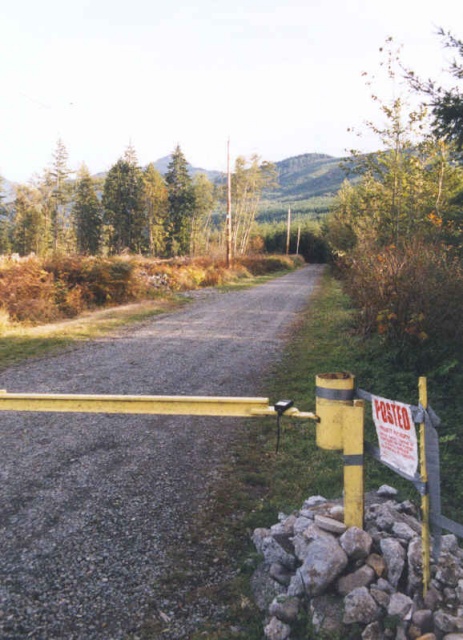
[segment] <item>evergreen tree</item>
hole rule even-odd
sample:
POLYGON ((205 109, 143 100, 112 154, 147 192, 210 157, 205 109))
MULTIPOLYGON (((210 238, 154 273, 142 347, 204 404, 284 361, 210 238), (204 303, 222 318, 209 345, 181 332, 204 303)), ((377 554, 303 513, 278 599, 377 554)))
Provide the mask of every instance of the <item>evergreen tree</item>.
POLYGON ((56 212, 56 200, 54 196, 55 190, 55 181, 51 173, 50 169, 46 168, 41 176, 36 176, 31 182, 31 188, 35 190, 38 204, 40 208, 42 219, 42 230, 43 238, 42 242, 43 248, 41 254, 43 255, 53 249, 53 222, 56 212))
POLYGON ((170 255, 183 254, 187 254, 190 248, 190 243, 191 225, 194 212, 194 192, 191 178, 189 174, 187 162, 178 144, 171 158, 165 178, 167 183, 168 193, 167 250, 170 255))
POLYGON ((166 224, 168 205, 168 192, 166 184, 162 176, 156 169, 151 162, 144 171, 144 192, 149 238, 149 250, 151 255, 164 255, 166 246, 166 224))
POLYGON ((16 188, 16 195, 14 203, 14 207, 15 215, 14 220, 13 243, 13 250, 22 255, 26 255, 33 253, 40 256, 46 252, 47 246, 47 237, 45 231, 45 227, 46 223, 44 215, 44 208, 40 191, 32 186, 18 185, 16 188))
POLYGON ((70 221, 66 209, 71 199, 72 191, 72 187, 69 181, 69 176, 71 172, 68 166, 68 152, 62 140, 58 139, 55 150, 53 154, 53 161, 47 176, 51 180, 53 187, 53 205, 51 211, 51 225, 53 249, 55 252, 59 249, 69 248, 71 230, 70 221))
POLYGON ((95 255, 99 253, 101 244, 102 228, 102 208, 96 193, 94 182, 86 166, 82 165, 78 175, 78 179, 75 189, 75 197, 72 211, 76 233, 77 249, 80 253, 95 255))
POLYGON ((108 172, 104 185, 102 204, 104 209, 104 221, 109 231, 109 248, 111 253, 119 253, 127 249, 134 252, 140 252, 145 251, 148 243, 144 191, 143 173, 140 167, 134 162, 121 158, 108 172))
POLYGON ((131 142, 130 141, 124 153, 123 159, 129 163, 134 165, 138 165, 138 160, 136 150, 134 146, 133 146, 131 142))

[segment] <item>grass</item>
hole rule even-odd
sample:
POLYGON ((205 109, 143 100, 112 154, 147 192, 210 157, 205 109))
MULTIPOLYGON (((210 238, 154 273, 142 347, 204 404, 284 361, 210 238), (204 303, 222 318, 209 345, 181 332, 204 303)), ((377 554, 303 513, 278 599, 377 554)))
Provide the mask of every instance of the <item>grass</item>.
POLYGON ((123 326, 172 310, 184 302, 178 297, 170 296, 165 298, 111 308, 93 312, 88 312, 76 319, 32 327, 14 325, 4 327, 0 334, 0 370, 29 358, 38 357, 58 351, 84 341, 107 335, 123 326))

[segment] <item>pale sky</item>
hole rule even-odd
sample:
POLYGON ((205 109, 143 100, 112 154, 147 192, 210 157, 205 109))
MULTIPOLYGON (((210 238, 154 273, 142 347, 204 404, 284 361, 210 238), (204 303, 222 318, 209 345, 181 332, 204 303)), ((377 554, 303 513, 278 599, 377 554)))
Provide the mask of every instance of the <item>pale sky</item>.
MULTIPOLYGON (((358 141, 346 131, 350 127, 362 128, 363 120, 378 117, 361 74, 379 70, 379 49, 389 35, 403 46, 402 60, 424 76, 436 78, 451 58, 435 33, 440 26, 463 39, 463 2, 457 0, 241 0, 15 0, 0 0, 0 174, 12 181, 26 181, 49 165, 58 137, 64 141, 73 170, 85 162, 93 174, 111 168, 131 141, 142 165, 171 153, 178 142, 190 163, 203 168, 225 170, 227 138, 231 139, 231 156, 257 154, 266 160, 274 161, 315 151, 343 157, 352 146, 369 152, 379 145, 368 136, 358 141)), ((383 94, 386 98, 390 89, 385 86, 383 94)))

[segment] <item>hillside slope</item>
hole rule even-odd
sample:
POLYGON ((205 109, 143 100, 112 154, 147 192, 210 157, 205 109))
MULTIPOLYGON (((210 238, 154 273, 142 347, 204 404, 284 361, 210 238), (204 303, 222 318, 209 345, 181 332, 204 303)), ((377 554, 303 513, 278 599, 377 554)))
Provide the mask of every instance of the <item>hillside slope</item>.
POLYGON ((292 157, 276 163, 280 186, 271 196, 275 199, 285 198, 298 200, 322 196, 331 196, 336 194, 345 178, 345 172, 340 165, 341 159, 324 154, 309 153, 292 157))

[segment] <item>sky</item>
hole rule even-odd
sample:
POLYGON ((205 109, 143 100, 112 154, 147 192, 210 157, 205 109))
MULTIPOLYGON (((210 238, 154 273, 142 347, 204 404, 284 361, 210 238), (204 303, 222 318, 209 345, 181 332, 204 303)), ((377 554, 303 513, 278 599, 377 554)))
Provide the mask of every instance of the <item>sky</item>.
MULTIPOLYGON (((424 77, 440 78, 451 57, 436 34, 440 26, 463 39, 463 3, 455 0, 267 0, 85 0, 0 0, 0 174, 9 180, 26 182, 49 166, 59 138, 67 147, 70 169, 77 170, 84 162, 92 173, 108 170, 123 154, 129 143, 135 148, 142 166, 172 152, 178 143, 191 165, 225 171, 229 138, 232 163, 237 156, 257 153, 263 160, 275 161, 312 151, 342 157, 353 147, 365 152, 377 149, 380 143, 364 128, 363 121, 380 117, 361 72, 379 73, 380 49, 389 35, 402 47, 402 61, 424 77), (366 133, 359 140, 347 130, 352 127, 366 133)), ((391 94, 391 86, 379 77, 376 92, 387 100, 391 94)))

